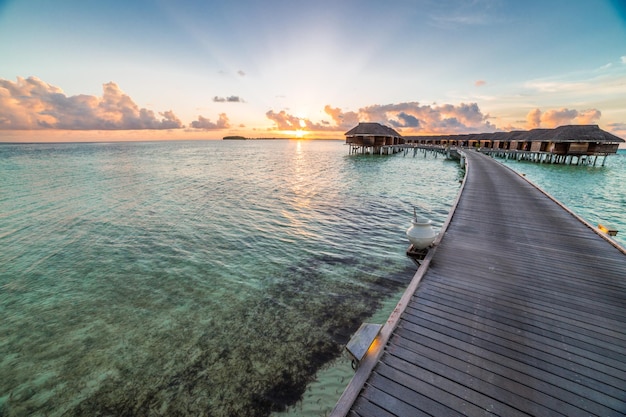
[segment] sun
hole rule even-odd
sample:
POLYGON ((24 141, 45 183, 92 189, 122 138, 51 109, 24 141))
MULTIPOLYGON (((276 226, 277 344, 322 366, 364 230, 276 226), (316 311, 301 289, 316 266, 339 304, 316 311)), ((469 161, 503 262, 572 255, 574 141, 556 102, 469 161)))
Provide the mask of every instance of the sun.
POLYGON ((295 130, 295 136, 298 138, 303 138, 307 133, 306 131, 299 129, 297 130, 295 130))

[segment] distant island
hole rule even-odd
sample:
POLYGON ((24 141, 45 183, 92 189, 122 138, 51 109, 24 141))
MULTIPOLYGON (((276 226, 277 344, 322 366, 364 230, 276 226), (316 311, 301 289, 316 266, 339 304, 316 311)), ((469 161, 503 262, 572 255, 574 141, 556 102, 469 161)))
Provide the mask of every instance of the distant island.
POLYGON ((222 138, 224 139, 222 140, 246 140, 248 139, 242 136, 226 136, 222 138))

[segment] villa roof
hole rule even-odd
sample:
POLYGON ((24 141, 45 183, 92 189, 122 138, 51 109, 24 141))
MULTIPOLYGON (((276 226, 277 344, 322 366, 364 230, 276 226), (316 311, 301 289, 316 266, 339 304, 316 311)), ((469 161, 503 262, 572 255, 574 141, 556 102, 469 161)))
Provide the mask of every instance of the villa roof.
POLYGON ((610 143, 624 143, 626 141, 612 134, 601 129, 596 125, 567 125, 551 129, 534 129, 527 131, 518 131, 486 133, 459 135, 425 136, 410 136, 409 139, 418 140, 429 139, 468 140, 486 140, 508 142, 512 141, 525 142, 587 142, 610 143))
POLYGON ((567 125, 558 127, 554 129, 536 129, 528 131, 528 136, 527 141, 542 141, 565 142, 588 142, 592 141, 599 142, 605 142, 622 143, 626 141, 612 134, 601 129, 596 125, 567 125))
POLYGON ((385 136, 403 138, 398 132, 391 128, 387 126, 382 125, 378 123, 369 123, 361 122, 355 127, 345 133, 345 136, 385 136))

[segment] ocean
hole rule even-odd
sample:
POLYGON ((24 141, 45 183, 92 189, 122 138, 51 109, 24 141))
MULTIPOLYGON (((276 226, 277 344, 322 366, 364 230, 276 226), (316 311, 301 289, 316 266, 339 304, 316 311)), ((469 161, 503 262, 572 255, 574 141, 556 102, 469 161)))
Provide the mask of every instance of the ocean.
POLYGON ((265 416, 271 414, 322 415, 331 409, 353 373, 341 347, 364 320, 384 322, 417 268, 405 255, 408 244, 405 234, 415 208, 441 226, 458 191, 462 173, 457 162, 431 156, 350 156, 342 141, 267 140, 263 141, 232 141, 33 144, 0 144, 0 416, 188 415, 193 416, 265 416))
MULTIPOLYGON (((441 227, 457 194, 463 174, 458 163, 427 153, 387 156, 350 155, 342 141, 269 140, 251 141, 145 142, 0 145, 0 416, 188 415, 193 416, 321 416, 330 411, 353 374, 342 346, 364 320, 383 324, 417 268, 405 255, 408 244, 405 234, 415 209, 441 227)), ((621 231, 615 239, 623 244, 626 232, 622 211, 625 206, 626 153, 608 158, 605 167, 566 167, 506 161, 591 223, 608 222, 621 231)))

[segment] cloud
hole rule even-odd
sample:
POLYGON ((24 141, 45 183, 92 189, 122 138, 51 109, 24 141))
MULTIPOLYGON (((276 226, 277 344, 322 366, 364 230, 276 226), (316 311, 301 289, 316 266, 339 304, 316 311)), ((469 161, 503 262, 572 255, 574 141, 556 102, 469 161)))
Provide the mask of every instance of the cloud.
POLYGON ((358 124, 359 120, 359 115, 355 112, 344 112, 339 108, 334 108, 327 104, 324 108, 325 113, 332 119, 332 122, 325 120, 318 122, 314 122, 309 119, 292 115, 283 110, 277 113, 272 110, 266 112, 266 117, 275 123, 275 127, 269 130, 295 130, 318 131, 337 131, 348 130, 358 124))
POLYGON ((417 102, 406 102, 397 104, 373 105, 359 109, 359 119, 362 121, 377 122, 399 128, 405 128, 403 134, 432 133, 440 133, 444 134, 453 133, 488 132, 497 130, 488 120, 489 116, 484 115, 476 103, 461 103, 457 105, 448 104, 438 105, 421 105, 417 102))
POLYGON ((398 121, 394 120, 389 120, 389 122, 393 127, 400 128, 404 127, 419 128, 420 126, 420 121, 415 116, 402 112, 397 114, 398 121))
POLYGON ((526 119, 527 123, 527 127, 531 129, 536 128, 545 127, 552 128, 564 125, 577 124, 585 125, 597 123, 601 116, 601 112, 596 109, 579 110, 563 108, 557 109, 551 109, 544 112, 537 108, 530 111, 527 115, 526 119))
POLYGON ((622 64, 626 64, 626 56, 621 56, 620 59, 622 64))
POLYGON ((428 16, 432 25, 446 29, 456 29, 460 26, 484 26, 497 24, 502 22, 499 11, 500 7, 499 2, 495 2, 490 0, 459 1, 453 0, 454 1, 435 2, 431 8, 433 10, 428 16))
POLYGON ((243 77, 247 74, 242 70, 238 70, 237 73, 239 76, 243 77))
POLYGON ((198 116, 198 120, 194 121, 190 124, 190 127, 195 129, 210 130, 214 130, 225 129, 230 128, 231 125, 227 116, 225 113, 221 113, 216 123, 209 121, 211 120, 200 115, 198 116))
POLYGON ((590 124, 596 124, 601 116, 601 112, 596 109, 589 109, 587 110, 579 111, 577 116, 575 120, 579 124, 587 125, 590 124))
POLYGON ((347 131, 360 122, 378 122, 395 128, 402 129, 402 134, 437 133, 463 133, 496 131, 496 127, 488 121, 489 116, 483 114, 476 103, 463 103, 456 105, 447 104, 443 105, 420 105, 417 101, 383 105, 373 105, 361 108, 357 112, 351 111, 346 111, 327 105, 324 108, 325 113, 331 118, 330 122, 325 120, 315 123, 308 119, 303 119, 288 113, 284 110, 277 113, 271 110, 266 113, 267 117, 275 123, 275 130, 290 130, 303 129, 311 131, 347 131))
POLYGON ((578 113, 576 110, 572 110, 564 108, 559 109, 554 109, 545 111, 541 115, 541 125, 548 127, 558 127, 556 126, 571 124, 573 119, 577 117, 578 113))
POLYGON ((99 97, 86 95, 66 96, 60 88, 50 85, 35 77, 24 78, 18 77, 16 82, 0 79, 0 129, 26 130, 41 129, 90 130, 174 129, 183 127, 182 121, 171 111, 159 112, 158 116, 151 110, 141 108, 113 82, 103 84, 103 96, 99 97))
MULTIPOLYGON (((348 130, 357 125, 359 121, 359 117, 358 113, 351 111, 345 112, 338 108, 334 108, 327 104, 324 108, 325 113, 329 115, 335 124, 337 130, 348 130)), ((329 122, 325 122, 326 125, 330 126, 329 122)))
POLYGON ((526 115, 527 127, 530 129, 539 128, 541 125, 541 110, 537 108, 532 110, 526 115))
POLYGON ((244 100, 240 97, 236 96, 222 97, 215 96, 213 99, 214 102, 244 102, 244 100))
POLYGON ((626 133, 626 123, 620 122, 616 123, 612 123, 607 125, 613 133, 626 133))
POLYGON ((589 84, 585 82, 577 82, 555 81, 545 80, 547 81, 539 80, 540 81, 534 80, 536 81, 529 81, 525 83, 525 87, 529 89, 537 91, 541 93, 563 93, 561 92, 569 93, 577 91, 587 91, 589 88, 589 84))
POLYGON ((277 130, 293 130, 300 129, 300 118, 289 114, 284 111, 284 110, 277 113, 272 110, 266 111, 266 117, 274 122, 277 130))
POLYGON ((476 80, 478 81, 474 81, 476 82, 474 83, 476 87, 481 87, 485 85, 486 85, 486 81, 482 80, 476 80))

